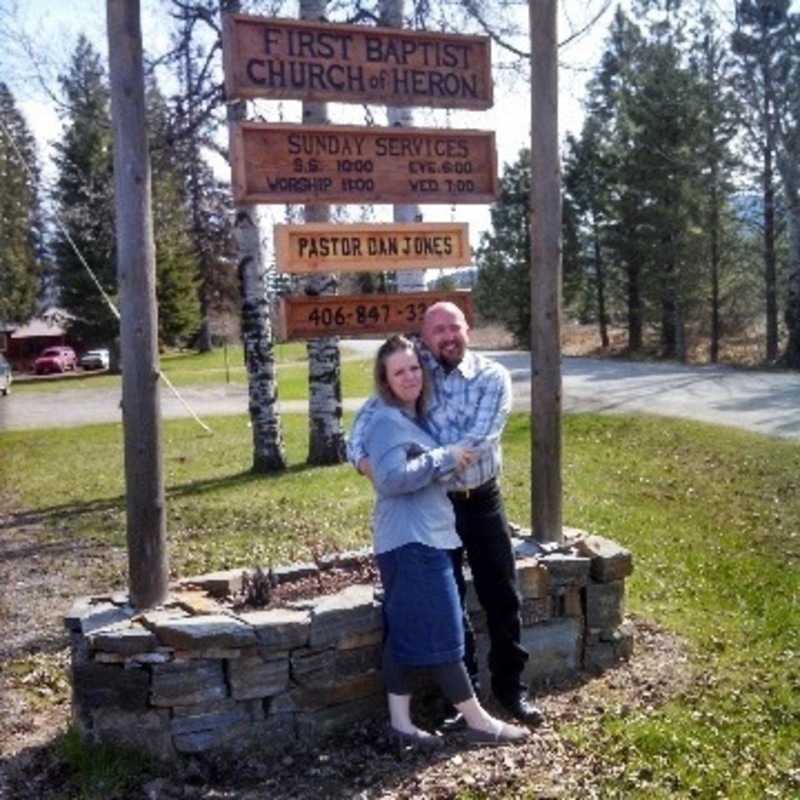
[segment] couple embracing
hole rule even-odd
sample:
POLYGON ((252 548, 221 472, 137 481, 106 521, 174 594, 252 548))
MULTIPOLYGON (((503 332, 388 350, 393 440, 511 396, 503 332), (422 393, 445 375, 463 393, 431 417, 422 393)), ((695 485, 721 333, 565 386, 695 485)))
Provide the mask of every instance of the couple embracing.
POLYGON ((529 702, 521 677, 528 655, 520 643, 520 601, 517 593, 513 549, 497 480, 501 464, 500 439, 511 404, 511 377, 502 366, 468 350, 468 327, 460 309, 451 303, 436 303, 426 311, 420 348, 403 336, 392 336, 379 348, 375 364, 375 395, 358 412, 348 446, 349 461, 372 480, 377 495, 373 521, 374 547, 384 589, 385 644, 383 654, 383 677, 388 697, 390 738, 399 743, 434 748, 442 739, 415 726, 410 715, 411 686, 415 670, 425 667, 466 725, 466 739, 477 744, 521 743, 529 736, 529 729, 494 718, 480 704, 475 640, 464 605, 463 555, 468 558, 478 599, 486 613, 490 641, 489 664, 493 694, 501 707, 517 720, 535 725, 542 721, 541 712, 529 702))

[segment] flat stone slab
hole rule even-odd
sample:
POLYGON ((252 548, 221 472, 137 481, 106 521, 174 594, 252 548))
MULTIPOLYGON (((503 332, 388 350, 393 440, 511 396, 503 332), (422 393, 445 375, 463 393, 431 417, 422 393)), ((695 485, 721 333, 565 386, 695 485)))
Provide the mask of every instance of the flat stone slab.
POLYGON ((181 581, 181 585, 185 587, 201 587, 214 597, 226 597, 241 592, 243 584, 244 575, 248 570, 241 568, 214 572, 192 577, 181 581))
POLYGON ((586 588, 586 624, 589 629, 615 629, 622 623, 624 610, 624 581, 620 580, 607 583, 591 583, 586 588))
POLYGON ((256 635, 252 628, 235 618, 227 615, 209 615, 175 620, 165 620, 155 626, 154 633, 162 644, 182 650, 206 650, 210 648, 232 648, 245 647, 256 644, 256 635))
POLYGON ((276 568, 271 573, 273 578, 277 584, 281 584, 314 576, 320 571, 314 563, 304 563, 300 562, 298 563, 276 568))
POLYGON ((225 681, 222 662, 218 661, 207 661, 194 660, 187 662, 175 662, 152 666, 152 684, 150 698, 151 705, 159 707, 168 707, 182 705, 192 705, 209 702, 225 698, 228 694, 227 685, 225 681))
POLYGON ((332 649, 318 651, 299 649, 291 653, 290 661, 291 677, 298 685, 315 687, 322 686, 330 686, 334 684, 336 679, 336 651, 332 649))
POLYGON ((591 564, 591 559, 574 554, 561 552, 553 552, 541 557, 540 561, 548 571, 553 583, 569 584, 573 586, 584 586, 588 580, 591 564))
POLYGON ((72 682, 75 698, 80 707, 87 709, 106 707, 117 707, 127 711, 142 711, 146 708, 151 678, 145 669, 126 669, 120 665, 109 665, 92 662, 73 665, 72 682))
POLYGON ((332 687, 299 687, 291 691, 291 695, 295 708, 299 711, 320 711, 324 709, 368 697, 373 697, 381 695, 383 690, 383 682, 381 677, 376 671, 336 682, 332 687))
POLYGON ((335 594, 324 597, 316 602, 312 612, 310 642, 311 648, 317 648, 336 643, 341 639, 352 635, 380 629, 383 625, 380 607, 374 600, 372 584, 363 584, 348 587, 335 594))
POLYGON ((231 688, 232 696, 237 700, 244 700, 262 698, 278 694, 286 690, 289 685, 289 660, 288 655, 283 658, 268 660, 257 653, 243 656, 236 660, 228 663, 227 673, 231 688))
POLYGON ((579 553, 591 560, 590 574, 593 579, 600 582, 608 582, 622 579, 632 574, 634 565, 631 551, 606 538, 594 535, 579 538, 575 540, 575 546, 579 553))
POLYGON ((367 560, 371 559, 373 554, 372 548, 367 547, 356 550, 346 551, 336 553, 326 554, 319 559, 320 568, 324 570, 336 567, 344 568, 357 566, 367 560))
POLYGON ((244 612, 237 615, 244 623, 252 628, 260 645, 278 650, 288 650, 308 645, 311 629, 311 615, 308 611, 284 608, 259 611, 244 612))
POLYGON ((161 760, 171 760, 175 753, 170 732, 170 717, 168 709, 152 709, 140 712, 123 711, 118 708, 98 708, 91 711, 92 727, 92 736, 105 744, 112 743, 128 748, 132 747, 147 753, 161 760))
POLYGON ((89 635, 90 646, 95 650, 126 656, 131 656, 152 651, 158 646, 158 642, 154 634, 141 625, 134 623, 125 622, 99 629, 89 635))
POLYGON ((579 667, 582 641, 582 626, 578 620, 567 618, 550 620, 522 630, 521 642, 530 654, 522 678, 530 685, 536 685, 559 679, 575 673, 579 667))
POLYGON ((537 558, 530 558, 518 559, 516 563, 518 591, 523 599, 532 598, 536 599, 543 598, 549 595, 551 588, 551 578, 548 568, 537 558))
POLYGON ((67 630, 73 632, 87 634, 102 628, 129 620, 135 615, 135 610, 129 606, 119 606, 108 600, 98 601, 94 598, 84 597, 76 600, 64 618, 64 624, 67 630))
POLYGON ((225 609, 204 590, 192 589, 180 589, 171 593, 171 599, 174 604, 193 615, 219 614, 225 609))

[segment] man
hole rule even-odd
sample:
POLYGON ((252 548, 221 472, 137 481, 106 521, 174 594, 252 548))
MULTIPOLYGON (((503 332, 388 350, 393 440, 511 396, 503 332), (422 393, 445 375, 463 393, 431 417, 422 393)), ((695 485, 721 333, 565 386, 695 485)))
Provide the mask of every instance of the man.
MULTIPOLYGON (((500 438, 511 406, 511 382, 509 373, 504 367, 468 349, 468 326, 461 310, 452 303, 439 302, 429 307, 424 318, 422 337, 425 347, 421 356, 432 377, 433 393, 425 418, 430 431, 442 445, 458 443, 477 450, 479 455, 473 464, 451 478, 449 496, 454 506, 457 531, 464 547, 455 554, 455 570, 463 607, 466 644, 465 664, 473 682, 477 687, 478 667, 475 652, 475 640, 464 604, 465 584, 462 565, 463 553, 467 554, 477 595, 486 615, 490 641, 489 666, 493 693, 500 705, 519 720, 538 725, 543 719, 541 711, 530 702, 521 677, 528 655, 520 643, 520 601, 516 586, 515 564, 508 525, 497 480, 501 466, 500 438)), ((348 458, 363 474, 370 475, 370 467, 364 451, 363 432, 372 412, 372 404, 367 402, 356 418, 348 446, 348 458)))

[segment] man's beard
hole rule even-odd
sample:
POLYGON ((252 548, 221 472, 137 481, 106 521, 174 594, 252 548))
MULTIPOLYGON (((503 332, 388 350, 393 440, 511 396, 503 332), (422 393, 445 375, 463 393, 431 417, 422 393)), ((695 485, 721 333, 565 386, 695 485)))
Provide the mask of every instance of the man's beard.
POLYGON ((445 352, 445 347, 440 347, 437 359, 445 368, 453 369, 459 365, 463 359, 465 351, 465 347, 461 347, 456 345, 455 349, 445 352))

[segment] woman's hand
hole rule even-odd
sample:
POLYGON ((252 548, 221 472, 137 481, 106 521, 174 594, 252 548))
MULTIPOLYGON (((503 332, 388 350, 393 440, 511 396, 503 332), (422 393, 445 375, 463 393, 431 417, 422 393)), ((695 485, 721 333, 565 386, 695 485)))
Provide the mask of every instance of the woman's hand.
POLYGON ((450 450, 454 457, 455 461, 455 466, 456 472, 461 473, 477 461, 478 455, 477 450, 459 445, 451 445, 450 450))

